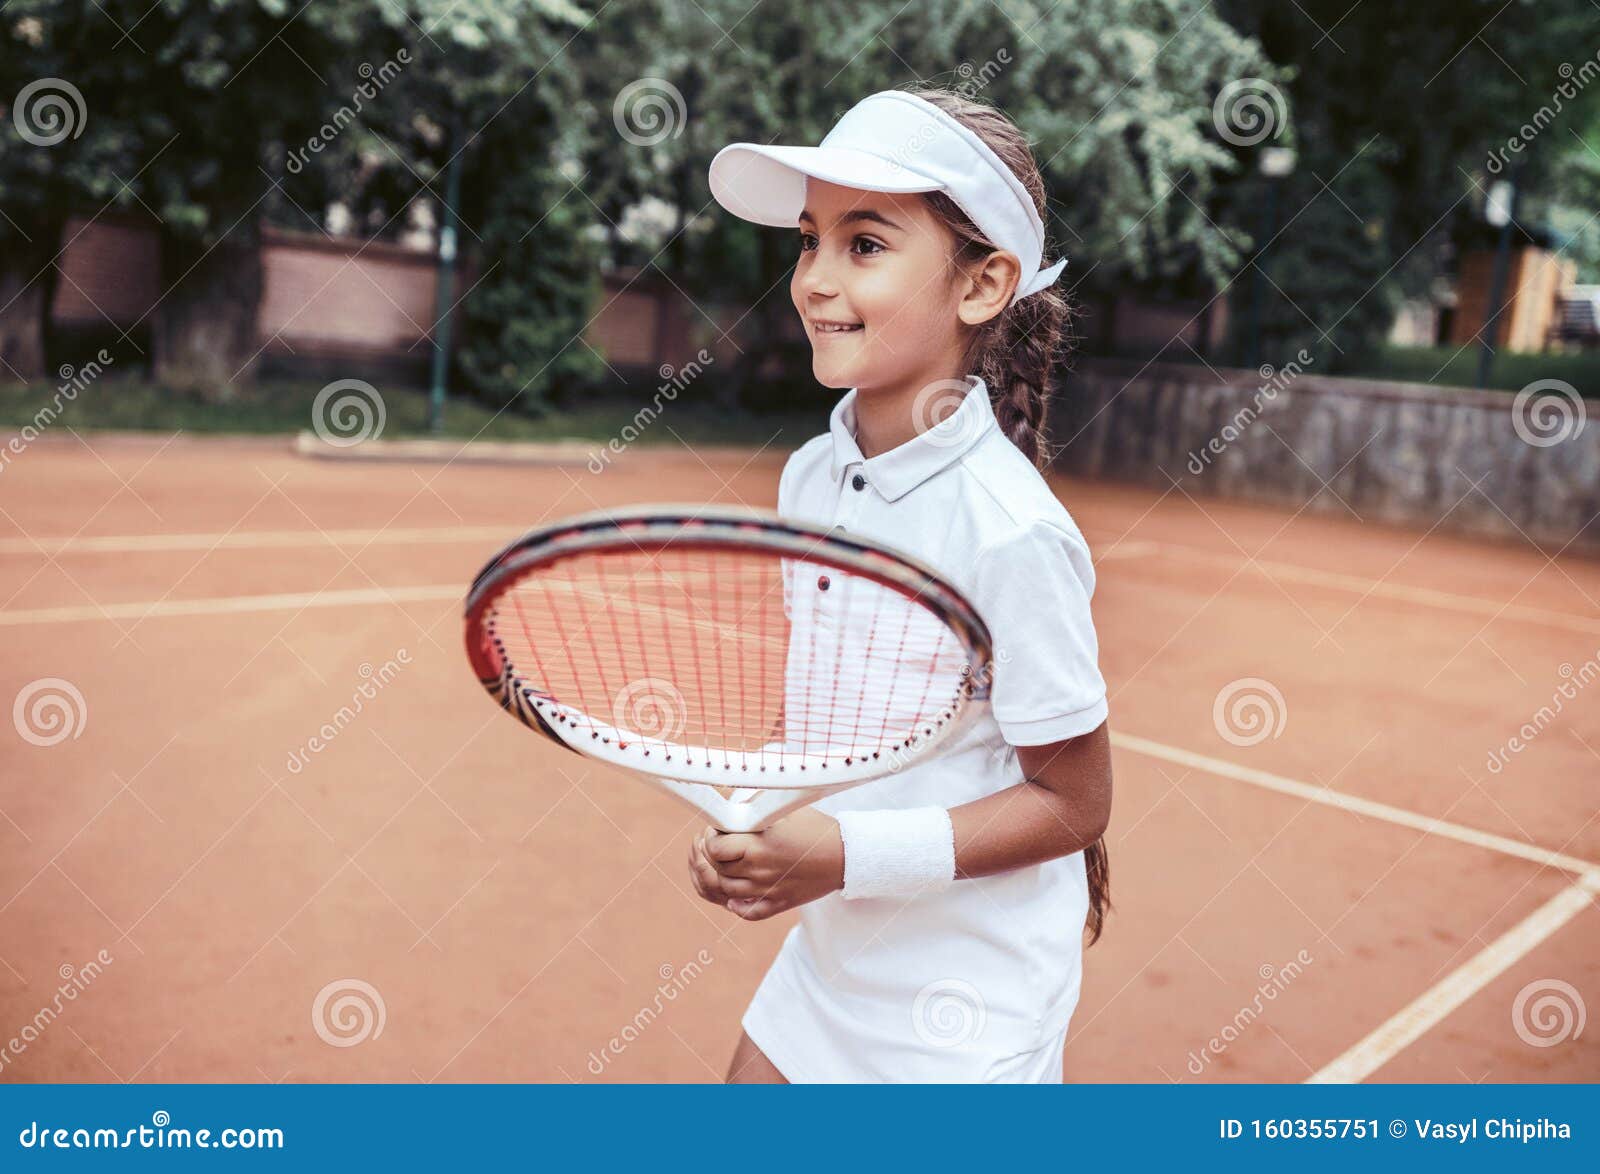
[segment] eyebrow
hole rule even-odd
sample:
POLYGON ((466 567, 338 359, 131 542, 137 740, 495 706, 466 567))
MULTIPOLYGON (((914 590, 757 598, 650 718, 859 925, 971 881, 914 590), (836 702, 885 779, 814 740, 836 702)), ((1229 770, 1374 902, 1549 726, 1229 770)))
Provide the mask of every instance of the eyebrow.
MULTIPOLYGON (((898 231, 905 231, 901 225, 878 212, 870 209, 857 209, 849 212, 840 218, 840 224, 849 224, 857 222, 873 222, 881 224, 898 231)), ((809 222, 815 225, 815 220, 809 210, 803 210, 798 217, 800 222, 809 222)))

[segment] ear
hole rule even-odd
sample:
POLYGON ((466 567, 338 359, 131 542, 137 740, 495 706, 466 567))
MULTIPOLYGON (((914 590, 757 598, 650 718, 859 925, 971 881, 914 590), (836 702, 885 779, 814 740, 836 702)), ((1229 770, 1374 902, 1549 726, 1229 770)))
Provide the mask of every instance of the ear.
POLYGON ((1020 285, 1021 265, 1019 258, 1010 251, 998 250, 993 252, 969 274, 970 284, 958 307, 958 315, 966 325, 975 327, 993 319, 1008 306, 1013 292, 1020 285))

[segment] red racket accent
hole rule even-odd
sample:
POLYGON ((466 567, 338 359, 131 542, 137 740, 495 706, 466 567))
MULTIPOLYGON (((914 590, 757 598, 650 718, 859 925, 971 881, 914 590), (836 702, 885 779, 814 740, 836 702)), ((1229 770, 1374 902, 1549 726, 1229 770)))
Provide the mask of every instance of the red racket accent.
POLYGON ((483 682, 505 707, 528 724, 568 744, 664 777, 725 778, 730 785, 775 785, 782 774, 790 784, 888 772, 945 734, 971 699, 987 695, 988 634, 964 600, 926 568, 881 548, 765 514, 647 512, 586 518, 530 536, 490 561, 469 598, 468 649, 483 682))

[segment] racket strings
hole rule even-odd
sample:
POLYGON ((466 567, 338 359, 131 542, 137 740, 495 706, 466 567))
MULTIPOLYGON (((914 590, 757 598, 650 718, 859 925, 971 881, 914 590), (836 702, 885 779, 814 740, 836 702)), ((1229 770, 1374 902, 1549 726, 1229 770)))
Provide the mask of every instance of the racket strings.
POLYGON ((560 717, 596 738, 613 738, 646 757, 714 755, 731 769, 788 769, 805 760, 890 754, 936 729, 956 708, 965 682, 966 650, 948 627, 922 603, 851 570, 756 550, 668 548, 656 551, 616 550, 575 557, 536 568, 505 590, 485 620, 520 688, 560 706, 560 717))

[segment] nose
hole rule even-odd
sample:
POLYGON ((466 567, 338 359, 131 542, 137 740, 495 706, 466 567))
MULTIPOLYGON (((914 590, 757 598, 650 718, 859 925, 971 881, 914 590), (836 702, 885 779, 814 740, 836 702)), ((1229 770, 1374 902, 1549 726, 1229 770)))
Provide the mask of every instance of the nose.
POLYGON ((833 257, 829 249, 819 243, 817 248, 802 256, 796 268, 794 287, 796 293, 807 298, 812 297, 825 298, 838 294, 838 260, 833 257))

